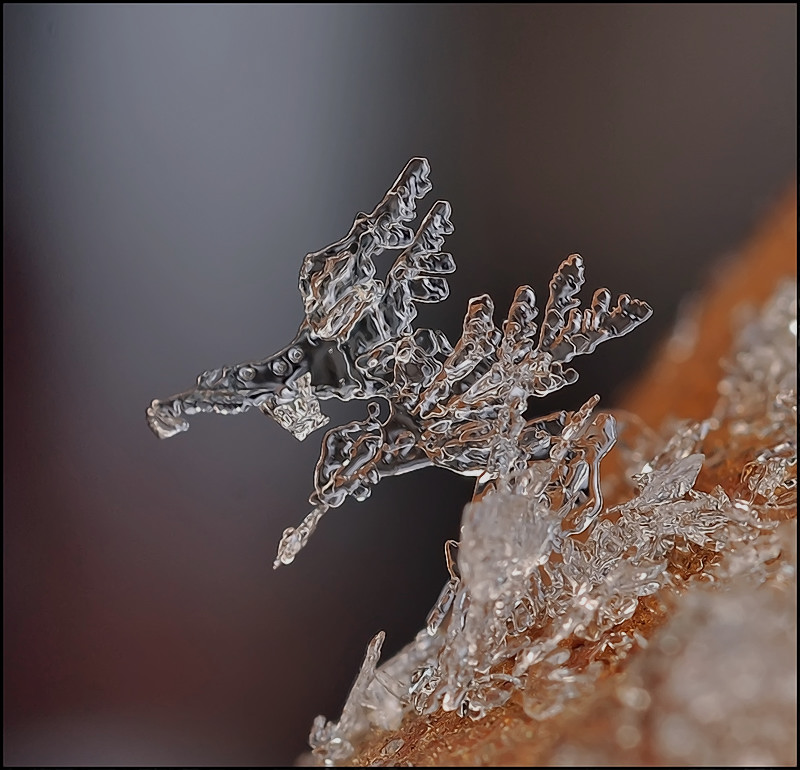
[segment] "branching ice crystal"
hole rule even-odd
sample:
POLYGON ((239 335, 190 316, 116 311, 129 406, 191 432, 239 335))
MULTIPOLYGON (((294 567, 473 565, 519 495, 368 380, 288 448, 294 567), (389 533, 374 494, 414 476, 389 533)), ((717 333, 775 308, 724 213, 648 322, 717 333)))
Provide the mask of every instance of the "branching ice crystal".
POLYGON ((779 555, 796 536, 779 514, 796 504, 796 460, 797 456, 796 287, 786 283, 756 319, 743 330, 727 364, 714 417, 703 421, 677 424, 667 441, 654 439, 649 460, 639 463, 635 494, 628 500, 605 510, 586 493, 597 488, 598 463, 615 439, 611 415, 590 416, 597 398, 559 422, 561 429, 550 441, 550 454, 517 473, 504 476, 464 509, 460 542, 448 541, 445 555, 450 576, 422 631, 399 654, 379 667, 367 689, 359 691, 358 708, 366 721, 350 736, 353 740, 370 725, 396 730, 404 714, 454 710, 476 719, 506 702, 518 690, 527 715, 538 720, 549 718, 596 681, 603 667, 595 656, 582 670, 568 663, 572 653, 561 643, 579 639, 596 657, 609 647, 618 659, 647 641, 624 622, 632 617, 642 597, 676 587, 669 560, 694 546, 727 556, 709 565, 700 573, 710 582, 746 576, 751 580, 795 583, 794 567, 780 567, 779 555), (731 442, 749 432, 764 448, 743 465, 740 484, 730 495, 718 487, 707 493, 694 488, 706 458, 700 450, 712 428, 728 427, 731 442))
POLYGON ((285 529, 274 566, 291 563, 328 509, 340 506, 349 497, 364 501, 380 479, 432 465, 477 477, 476 497, 496 487, 498 491, 523 484, 565 515, 557 539, 586 530, 602 504, 596 467, 615 439, 613 418, 603 414, 588 422, 596 398, 576 413, 561 412, 526 421, 524 415, 529 397, 541 397, 576 381, 578 373, 568 365, 576 356, 591 353, 600 342, 626 334, 652 315, 650 306, 623 293, 613 305, 609 290, 596 290, 589 308, 581 309, 578 294, 584 282, 583 260, 575 253, 562 263, 552 279, 538 337, 536 296, 530 286, 519 287, 502 326, 495 326, 493 301, 487 294, 469 300, 461 337, 453 346, 442 331, 413 327, 417 303, 437 303, 449 295, 446 275, 456 270, 452 255, 442 251, 445 237, 453 232, 448 202, 436 201, 415 232, 407 224, 416 218, 416 202, 431 190, 428 160, 413 158, 372 213, 358 215, 346 237, 304 258, 298 282, 306 316, 293 342, 267 359, 204 371, 193 388, 163 401, 154 400, 147 410, 148 424, 161 439, 189 429, 187 416, 204 411, 235 415, 256 406, 301 440, 329 420, 320 410, 319 399, 385 399, 390 409, 383 420, 376 402, 368 404, 368 417, 327 431, 315 472, 311 511, 298 527, 285 529), (387 251, 400 251, 384 280, 376 278, 376 259, 387 251))
MULTIPOLYGON (((797 287, 784 284, 758 318, 743 330, 727 362, 717 407, 707 420, 676 424, 667 439, 639 424, 637 440, 626 436, 622 465, 631 477, 631 499, 603 509, 599 465, 617 440, 617 421, 611 414, 595 413, 596 395, 577 410, 525 420, 528 398, 543 396, 575 381, 577 374, 568 364, 606 339, 626 334, 651 315, 649 306, 623 294, 613 306, 608 290, 596 291, 589 308, 581 310, 577 296, 584 280, 581 257, 572 254, 553 275, 539 333, 533 289, 521 286, 501 327, 494 325, 492 301, 486 294, 469 301, 460 339, 452 346, 440 330, 413 329, 417 302, 439 302, 449 294, 445 276, 456 268, 442 246, 451 229, 449 204, 437 201, 415 232, 406 225, 416 217, 416 202, 430 190, 428 161, 414 158, 372 213, 358 215, 347 237, 304 259, 299 279, 306 317, 292 343, 268 359, 203 372, 192 390, 152 403, 147 412, 149 426, 162 439, 189 428, 186 416, 199 412, 238 413, 256 406, 301 440, 326 422, 319 400, 384 399, 389 405, 385 420, 374 400, 367 407, 367 417, 327 431, 315 472, 311 512, 298 527, 285 530, 275 565, 291 563, 326 511, 353 497, 363 501, 380 479, 432 464, 477 478, 475 494, 462 519, 460 539, 444 545, 449 578, 418 636, 395 657, 378 667, 383 632, 370 641, 363 664, 338 722, 316 718, 309 740, 316 759, 329 766, 348 759, 358 738, 372 727, 394 730, 408 712, 454 711, 477 720, 520 691, 523 709, 534 719, 547 719, 598 678, 604 649, 619 658, 647 642, 628 624, 643 597, 677 586, 673 560, 696 549, 727 556, 701 565, 701 575, 711 581, 744 575, 766 581, 788 539, 781 517, 796 503, 797 431, 797 287), (738 486, 702 491, 694 488, 701 470, 717 461, 704 455, 710 430, 742 464, 738 486), (400 251, 384 279, 376 278, 375 258, 390 250, 400 251), (571 640, 584 648, 584 666, 576 666, 565 643, 571 640)), ((385 745, 382 756, 391 757, 403 743, 396 738, 385 745)), ((642 422, 634 415, 621 415, 628 426, 642 422)))

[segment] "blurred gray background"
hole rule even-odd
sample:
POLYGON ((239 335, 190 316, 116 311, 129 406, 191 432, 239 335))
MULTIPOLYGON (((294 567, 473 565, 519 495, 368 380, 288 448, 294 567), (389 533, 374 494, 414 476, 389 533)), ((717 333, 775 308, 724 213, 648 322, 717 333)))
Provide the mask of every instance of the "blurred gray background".
MULTIPOLYGON (((302 256, 344 235, 357 211, 372 209, 411 155, 430 158, 436 197, 452 201, 456 234, 447 242, 459 265, 447 303, 425 309, 421 321, 457 336, 468 297, 489 291, 503 314, 517 285, 531 282, 541 294, 560 259, 577 250, 587 259, 587 295, 600 284, 647 299, 656 314, 641 330, 579 362, 581 381, 542 409, 577 405, 595 391, 609 405, 668 331, 682 299, 703 285, 715 258, 734 250, 793 177, 796 164, 796 5, 264 6, 33 6, 3 6, 4 299, 4 761, 16 765, 265 765, 291 762, 302 750, 314 715, 337 716, 370 637, 385 628, 390 655, 419 630, 446 577, 441 543, 453 536, 473 484, 439 469, 384 481, 368 501, 331 512, 296 563, 273 573, 271 564, 280 533, 304 517, 321 431, 302 443, 254 412, 237 418, 197 417, 189 434, 158 443, 144 422, 146 404, 189 386, 202 369, 266 355, 290 341, 302 317, 296 279, 302 256)), ((363 403, 332 407, 334 419, 359 419, 363 403)))

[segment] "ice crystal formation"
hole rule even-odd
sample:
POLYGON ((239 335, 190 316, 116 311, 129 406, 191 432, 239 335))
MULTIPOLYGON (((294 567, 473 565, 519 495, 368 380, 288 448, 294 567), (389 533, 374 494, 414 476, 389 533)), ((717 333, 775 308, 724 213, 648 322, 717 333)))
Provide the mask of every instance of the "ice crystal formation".
MULTIPOLYGON (((477 720, 520 691, 523 710, 534 720, 548 719, 594 684, 603 667, 598 658, 612 653, 619 661, 633 649, 648 644, 629 623, 641 599, 660 591, 679 592, 669 560, 701 550, 726 558, 710 558, 699 574, 708 581, 741 586, 741 580, 794 584, 794 567, 778 559, 783 549, 792 550, 797 528, 785 518, 796 504, 797 424, 797 286, 783 284, 761 315, 742 330, 719 387, 720 395, 714 414, 707 420, 675 424, 667 439, 643 430, 625 452, 634 490, 627 501, 606 509, 576 503, 569 480, 585 473, 597 485, 597 459, 609 450, 614 432, 604 430, 611 417, 590 419, 595 398, 566 420, 561 433, 550 442, 550 454, 518 473, 501 477, 485 495, 465 507, 459 543, 448 542, 445 558, 451 575, 429 617, 427 627, 395 657, 376 668, 376 653, 384 637, 376 636, 338 724, 318 716, 309 739, 316 761, 329 766, 348 759, 354 743, 370 729, 395 730, 406 714, 454 711, 477 720), (694 484, 703 465, 724 462, 698 451, 711 430, 720 431, 729 457, 739 445, 763 447, 741 467, 738 484, 729 490, 697 491, 694 484), (567 640, 577 641, 593 653, 584 667, 572 665, 567 640)), ((674 720, 665 722, 660 739, 672 745, 669 730, 674 720)), ((392 764, 397 742, 392 749, 380 764, 392 764)), ((731 730, 722 721, 713 728, 727 735, 731 730)))
MULTIPOLYGON (((293 342, 269 358, 203 372, 193 389, 150 405, 146 415, 153 431, 163 439, 188 428, 187 416, 198 412, 239 413, 256 406, 301 440, 326 423, 320 399, 368 400, 368 417, 327 431, 315 471, 310 513, 298 527, 285 529, 275 564, 290 564, 326 512, 352 497, 363 501, 381 478, 433 464, 477 479, 475 495, 464 511, 459 540, 444 544, 448 579, 420 634, 395 657, 378 666, 384 633, 374 636, 339 720, 315 719, 309 739, 315 761, 331 766, 348 760, 368 730, 395 730, 406 715, 446 711, 478 720, 517 694, 527 715, 546 720, 598 680, 603 650, 620 659, 645 642, 629 623, 641 601, 657 592, 677 590, 671 561, 685 553, 725 554, 726 559, 710 559, 701 571, 709 580, 767 578, 788 536, 780 518, 796 501, 797 430, 796 287, 784 284, 761 314, 743 330, 726 366, 716 410, 704 421, 674 424, 662 437, 623 413, 624 439, 617 448, 629 490, 604 508, 599 465, 618 440, 618 420, 610 413, 596 413, 596 395, 578 409, 525 420, 527 402, 574 382, 578 375, 568 364, 606 339, 626 334, 652 313, 646 304, 622 294, 614 305, 607 289, 596 291, 588 308, 582 310, 577 296, 583 283, 583 260, 575 254, 562 263, 552 279, 538 330, 536 297, 529 286, 520 287, 501 326, 494 325, 492 300, 485 295, 470 300, 459 341, 452 345, 441 331, 413 328, 417 302, 440 302, 449 294, 445 276, 456 268, 451 255, 440 250, 452 229, 449 204, 437 201, 415 232, 408 225, 416 216, 416 202, 430 190, 428 161, 414 158, 371 214, 359 214, 345 238, 304 258, 299 283, 306 316, 293 342), (721 434, 727 449, 756 444, 762 449, 745 461, 735 489, 697 490, 698 474, 719 460, 706 455, 708 433, 721 434), (377 278, 376 257, 389 250, 399 252, 384 279, 377 278), (569 639, 594 652, 581 667, 570 661, 569 639), (379 398, 388 403, 388 417, 380 418, 379 398)), ((404 742, 397 737, 383 746, 381 763, 390 764, 404 742)))
POLYGON ((446 275, 456 270, 452 255, 442 251, 445 237, 453 231, 448 202, 436 201, 415 232, 408 224, 417 217, 417 202, 431 190, 428 160, 413 158, 372 213, 358 214, 346 237, 304 258, 298 282, 306 316, 291 344, 266 359, 208 370, 199 375, 195 387, 163 401, 154 400, 147 410, 148 423, 158 437, 166 438, 188 429, 186 416, 201 412, 238 414, 255 406, 300 440, 328 422, 319 405, 320 399, 369 400, 367 417, 326 432, 309 500, 312 509, 299 526, 285 529, 274 566, 291 563, 329 509, 338 507, 350 496, 362 502, 380 479, 432 465, 477 478, 476 496, 496 485, 530 484, 570 511, 564 535, 583 532, 601 507, 596 465, 614 441, 614 419, 604 414, 590 420, 594 400, 576 413, 561 412, 526 421, 523 415, 530 397, 541 397, 576 381, 578 373, 567 365, 605 340, 624 335, 646 320, 652 312, 647 304, 622 294, 613 305, 609 290, 596 290, 589 307, 582 310, 577 296, 584 282, 583 260, 573 253, 553 275, 538 337, 536 296, 529 286, 519 287, 501 327, 494 325, 494 305, 488 294, 470 299, 459 340, 452 346, 443 331, 413 327, 418 303, 438 303, 449 295, 446 275), (376 259, 387 251, 399 251, 384 280, 377 278, 376 259), (377 397, 388 401, 388 417, 381 419, 377 397))

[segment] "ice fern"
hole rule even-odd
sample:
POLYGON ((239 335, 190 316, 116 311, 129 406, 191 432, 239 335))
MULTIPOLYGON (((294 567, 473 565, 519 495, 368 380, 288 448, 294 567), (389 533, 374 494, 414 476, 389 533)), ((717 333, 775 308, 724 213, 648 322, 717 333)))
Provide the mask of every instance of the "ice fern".
POLYGON ((299 526, 285 529, 274 566, 291 563, 328 510, 339 506, 349 497, 364 501, 380 479, 430 465, 477 477, 477 494, 514 479, 541 460, 563 457, 570 477, 550 486, 573 503, 569 526, 574 532, 583 531, 600 504, 595 466, 614 441, 613 418, 604 414, 589 421, 596 398, 575 413, 560 412, 529 420, 523 418, 530 397, 541 397, 576 381, 578 373, 568 365, 576 356, 591 353, 600 342, 628 333, 652 315, 648 304, 622 294, 614 304, 608 289, 596 291, 588 308, 581 308, 578 296, 584 282, 584 260, 575 253, 562 262, 551 282, 539 330, 536 296, 529 286, 519 287, 503 324, 495 325, 493 300, 486 294, 469 300, 461 336, 453 346, 442 331, 413 327, 418 303, 436 303, 448 297, 447 275, 455 270, 454 259, 443 248, 445 237, 453 232, 448 202, 436 201, 415 231, 409 225, 417 216, 417 202, 431 190, 428 160, 416 157, 409 162, 381 202, 369 214, 359 213, 345 238, 304 257, 298 282, 306 317, 288 346, 264 359, 209 370, 199 375, 195 387, 162 401, 154 400, 147 410, 148 424, 162 439, 188 429, 188 416, 201 412, 235 414, 256 407, 301 440, 328 421, 318 402, 329 398, 369 400, 366 418, 330 429, 324 437, 309 501, 312 509, 299 526), (387 252, 398 253, 384 279, 379 278, 376 263, 387 252), (594 436, 576 456, 574 434, 586 432, 594 436), (388 416, 380 418, 379 397, 388 402, 388 416))

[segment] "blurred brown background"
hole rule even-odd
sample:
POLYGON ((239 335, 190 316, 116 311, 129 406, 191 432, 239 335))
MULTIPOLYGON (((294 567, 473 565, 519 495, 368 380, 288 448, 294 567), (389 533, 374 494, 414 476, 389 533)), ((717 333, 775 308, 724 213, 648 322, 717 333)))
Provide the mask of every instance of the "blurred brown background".
MULTIPOLYGON (((196 417, 189 435, 158 443, 144 422, 146 404, 191 385, 201 369, 269 354, 290 340, 302 317, 296 276, 303 255, 343 236, 357 210, 372 208, 412 154, 430 158, 436 197, 452 201, 456 234, 447 242, 459 265, 448 302, 426 309, 420 321, 457 336, 468 297, 489 291, 503 313, 517 285, 531 282, 541 295, 559 260, 575 250, 587 258, 587 294, 601 284, 648 300, 657 312, 643 329, 579 362, 580 382, 541 408, 574 406, 596 391, 608 405, 668 330, 681 301, 702 285, 715 259, 735 248, 793 176, 796 165, 796 5, 264 6, 32 6, 4 5, 4 762, 19 765, 270 765, 290 762, 303 748, 314 715, 337 716, 371 635, 387 630, 386 655, 398 650, 421 626, 445 579, 441 543, 454 536, 472 482, 435 469, 383 482, 369 500, 331 512, 295 564, 273 573, 271 564, 281 531, 304 517, 321 432, 302 443, 254 412, 237 418, 196 417)), ((358 418, 364 404, 326 405, 336 420, 358 418)))

